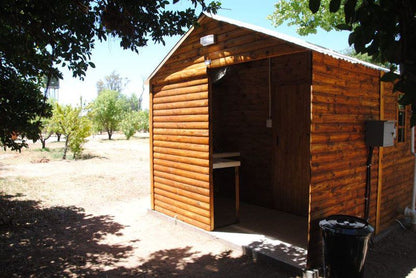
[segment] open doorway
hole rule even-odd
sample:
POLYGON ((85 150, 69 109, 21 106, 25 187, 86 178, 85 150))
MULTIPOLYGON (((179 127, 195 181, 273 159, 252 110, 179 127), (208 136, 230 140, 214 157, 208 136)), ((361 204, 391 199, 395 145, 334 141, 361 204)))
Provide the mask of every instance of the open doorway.
MULTIPOLYGON (((310 53, 297 54, 250 62, 210 70, 211 94, 211 116, 213 148, 213 155, 224 153, 239 154, 234 159, 240 161, 239 174, 239 195, 241 202, 239 227, 248 230, 254 230, 258 228, 281 230, 280 237, 289 237, 294 234, 294 225, 298 227, 297 239, 292 243, 307 246, 307 218, 308 214, 310 174, 309 170, 310 80, 310 53), (279 219, 291 226, 282 225, 279 219), (289 221, 290 216, 293 222, 289 221)), ((213 170, 214 198, 214 221, 216 229, 236 222, 236 195, 234 170, 228 169, 213 170)), ((276 235, 277 230, 271 232, 276 235)))

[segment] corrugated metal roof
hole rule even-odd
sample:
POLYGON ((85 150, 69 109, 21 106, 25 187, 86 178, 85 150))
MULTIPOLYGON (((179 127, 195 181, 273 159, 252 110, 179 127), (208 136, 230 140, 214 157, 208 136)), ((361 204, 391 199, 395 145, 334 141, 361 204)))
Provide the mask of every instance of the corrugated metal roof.
MULTIPOLYGON (((203 13, 198 20, 199 23, 204 17, 208 17, 212 19, 241 27, 286 41, 293 44, 330 56, 334 58, 344 60, 354 64, 360 64, 373 69, 384 71, 388 71, 388 69, 375 65, 371 63, 360 60, 359 59, 342 54, 330 49, 316 45, 294 37, 281 33, 258 26, 246 23, 218 15, 203 13)), ((190 34, 194 29, 192 26, 182 37, 175 45, 158 66, 151 74, 146 81, 147 84, 149 81, 163 65, 170 57, 173 53, 182 43, 190 34)))

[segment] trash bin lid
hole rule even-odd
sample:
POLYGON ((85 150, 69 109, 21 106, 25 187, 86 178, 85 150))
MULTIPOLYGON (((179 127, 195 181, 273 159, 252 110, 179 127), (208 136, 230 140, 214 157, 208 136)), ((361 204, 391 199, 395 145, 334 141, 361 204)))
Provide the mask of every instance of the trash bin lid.
POLYGON ((357 217, 345 215, 333 215, 324 219, 319 222, 319 226, 324 230, 330 230, 336 233, 351 235, 367 235, 373 232, 374 230, 369 223, 365 220, 357 217))

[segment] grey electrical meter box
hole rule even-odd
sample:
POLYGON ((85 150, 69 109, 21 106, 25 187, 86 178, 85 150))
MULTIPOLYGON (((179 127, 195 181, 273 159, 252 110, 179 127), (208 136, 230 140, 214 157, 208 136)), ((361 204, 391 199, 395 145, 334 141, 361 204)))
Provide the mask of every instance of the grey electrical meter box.
POLYGON ((366 136, 365 138, 367 146, 375 146, 386 147, 394 145, 395 131, 395 122, 393 121, 374 120, 370 120, 365 122, 365 128, 366 136))

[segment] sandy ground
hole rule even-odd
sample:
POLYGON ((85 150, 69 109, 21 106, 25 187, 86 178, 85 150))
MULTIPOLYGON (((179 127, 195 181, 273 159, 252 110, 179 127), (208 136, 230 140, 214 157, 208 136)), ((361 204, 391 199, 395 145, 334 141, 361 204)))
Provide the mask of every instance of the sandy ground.
POLYGON ((39 151, 40 144, 31 144, 30 148, 23 150, 21 154, 8 151, 0 153, 0 233, 0 277, 288 277, 272 265, 256 264, 237 250, 197 230, 181 225, 149 211, 149 154, 148 139, 137 136, 127 142, 120 134, 110 141, 103 136, 95 136, 85 145, 84 160, 61 160, 59 151, 62 146, 62 142, 51 141, 46 144, 49 151, 39 151))
MULTIPOLYGON (((274 266, 254 263, 239 251, 195 229, 181 225, 149 211, 149 152, 148 139, 138 136, 128 141, 120 135, 110 141, 104 136, 95 136, 85 145, 84 159, 63 161, 60 157, 63 143, 52 140, 46 144, 49 151, 40 151, 40 144, 31 144, 30 149, 24 149, 21 154, 8 151, 0 153, 0 277, 289 277, 274 266)), ((366 277, 416 277, 416 233, 399 228, 370 248, 366 266, 366 277)))

